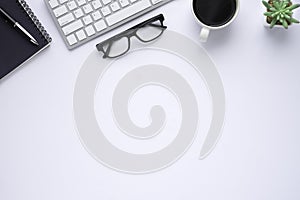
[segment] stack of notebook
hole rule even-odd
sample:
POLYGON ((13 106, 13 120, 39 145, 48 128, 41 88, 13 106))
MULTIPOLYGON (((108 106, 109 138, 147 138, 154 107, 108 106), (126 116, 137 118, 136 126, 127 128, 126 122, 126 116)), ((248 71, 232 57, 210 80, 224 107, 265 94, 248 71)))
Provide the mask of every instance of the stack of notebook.
POLYGON ((38 45, 31 42, 21 30, 16 27, 5 18, 1 12, 0 17, 0 79, 8 74, 44 49, 50 44, 51 40, 50 36, 48 34, 37 18, 24 0, 0 0, 0 8, 4 11, 17 22, 37 41, 38 45))

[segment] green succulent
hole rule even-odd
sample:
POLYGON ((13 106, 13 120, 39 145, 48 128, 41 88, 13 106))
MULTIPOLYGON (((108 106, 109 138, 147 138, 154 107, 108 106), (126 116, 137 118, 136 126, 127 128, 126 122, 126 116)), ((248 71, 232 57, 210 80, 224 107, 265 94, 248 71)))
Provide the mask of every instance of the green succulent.
POLYGON ((296 19, 292 17, 293 13, 292 10, 296 9, 296 8, 300 7, 300 4, 292 4, 290 0, 272 0, 268 2, 267 2, 264 0, 262 2, 265 7, 267 8, 267 12, 264 13, 265 16, 267 16, 270 22, 270 28, 273 28, 275 24, 279 24, 283 26, 283 27, 287 29, 290 24, 294 23, 298 23, 300 22, 296 19))

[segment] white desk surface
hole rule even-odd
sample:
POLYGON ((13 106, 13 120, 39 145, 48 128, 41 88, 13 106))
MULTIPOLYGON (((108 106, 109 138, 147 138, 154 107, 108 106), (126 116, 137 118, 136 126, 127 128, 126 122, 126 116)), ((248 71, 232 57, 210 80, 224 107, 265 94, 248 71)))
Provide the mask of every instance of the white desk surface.
MULTIPOLYGON (((133 200, 144 199, 188 199, 192 200, 205 199, 215 200, 220 199, 241 200, 265 199, 280 200, 286 199, 293 200, 300 200, 300 122, 300 66, 299 62, 300 50, 299 36, 300 32, 300 25, 294 25, 288 30, 270 30, 263 27, 262 6, 260 1, 250 1, 242 0, 238 17, 231 26, 223 30, 212 32, 208 42, 203 46, 214 61, 224 84, 227 104, 226 119, 222 137, 213 152, 204 160, 197 160, 201 143, 198 139, 186 154, 172 166, 156 173, 144 175, 131 175, 119 173, 101 165, 85 151, 76 133, 73 118, 72 101, 74 85, 82 63, 94 48, 95 44, 110 36, 158 13, 163 13, 166 19, 165 23, 169 29, 183 34, 197 42, 200 27, 196 24, 191 13, 189 0, 176 0, 110 33, 72 51, 67 50, 42 0, 26 0, 53 38, 52 45, 0 84, 0 200, 37 200, 70 199, 74 200, 119 199, 133 200)), ((294 16, 300 19, 300 9, 294 16)))

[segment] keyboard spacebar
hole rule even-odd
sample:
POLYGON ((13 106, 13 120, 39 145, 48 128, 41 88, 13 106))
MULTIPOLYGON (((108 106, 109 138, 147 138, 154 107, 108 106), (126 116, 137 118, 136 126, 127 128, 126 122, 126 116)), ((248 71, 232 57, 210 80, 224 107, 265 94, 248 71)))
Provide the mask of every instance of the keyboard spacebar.
POLYGON ((106 19, 109 26, 113 25, 135 14, 151 6, 151 4, 149 0, 142 0, 135 3, 107 17, 106 19))

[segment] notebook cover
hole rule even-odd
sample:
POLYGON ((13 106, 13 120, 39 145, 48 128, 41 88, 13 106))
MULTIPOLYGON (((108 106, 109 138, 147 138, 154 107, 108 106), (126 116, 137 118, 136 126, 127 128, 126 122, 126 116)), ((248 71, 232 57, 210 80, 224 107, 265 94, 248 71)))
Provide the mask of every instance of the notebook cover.
POLYGON ((11 16, 33 36, 38 42, 39 46, 35 45, 18 29, 14 28, 12 24, 6 22, 4 18, 0 15, 0 79, 7 75, 27 60, 29 59, 43 49, 50 43, 51 39, 46 33, 42 26, 29 8, 24 0, 20 0, 20 2, 17 0, 0 0, 0 7, 4 10, 11 16), (25 8, 21 7, 24 6, 25 8))

